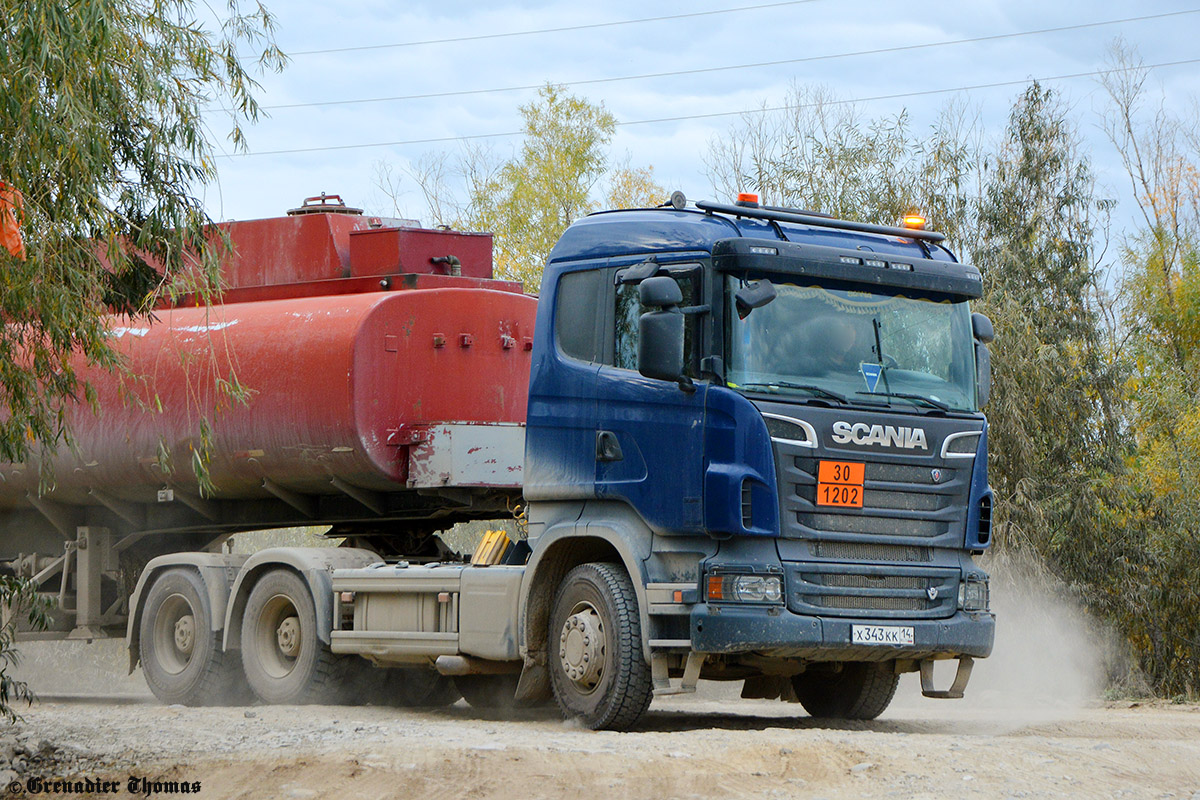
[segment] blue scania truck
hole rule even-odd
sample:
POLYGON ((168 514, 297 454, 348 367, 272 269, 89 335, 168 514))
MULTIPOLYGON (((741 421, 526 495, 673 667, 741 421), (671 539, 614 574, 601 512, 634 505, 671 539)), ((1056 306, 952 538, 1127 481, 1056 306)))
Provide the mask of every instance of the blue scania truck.
MULTIPOLYGON (((797 701, 812 716, 871 720, 886 709, 903 672, 919 672, 926 696, 962 697, 974 659, 990 654, 994 635, 987 576, 974 560, 989 547, 992 498, 986 474, 990 322, 968 304, 981 296, 981 273, 957 260, 932 231, 858 223, 756 202, 690 204, 678 193, 662 208, 596 213, 571 225, 549 255, 531 337, 532 301, 518 291, 463 277, 482 267, 429 232, 363 223, 351 233, 350 255, 369 256, 401 274, 343 278, 378 293, 352 307, 408 303, 394 326, 382 312, 353 325, 355 347, 330 339, 328 358, 356 359, 328 379, 361 374, 351 389, 330 391, 373 421, 390 402, 414 418, 432 403, 476 393, 507 409, 504 379, 529 369, 526 423, 447 406, 433 424, 381 423, 359 438, 318 439, 330 421, 306 416, 297 424, 269 411, 308 389, 293 358, 281 356, 261 378, 262 395, 243 411, 246 431, 279 434, 225 444, 228 494, 202 498, 171 476, 141 478, 154 494, 101 486, 49 498, 31 495, 4 519, 12 569, 60 595, 61 631, 92 639, 120 625, 155 694, 171 703, 232 702, 253 695, 272 704, 336 700, 341 686, 372 687, 373 696, 398 704, 512 705, 551 702, 593 729, 628 729, 657 696, 694 691, 700 679, 742 682, 744 697, 797 701), (519 540, 505 548, 491 533, 469 564, 429 545, 434 532, 458 520, 489 519, 520 502, 519 540), (342 547, 269 549, 248 556, 222 551, 221 542, 241 529, 327 523, 342 547), (42 555, 27 532, 35 510, 49 521, 60 556, 42 555), (940 689, 933 679, 937 660, 957 660, 955 677, 940 689), (506 373, 449 371, 450 364, 513 364, 506 373), (283 429, 296 429, 296 447, 275 453, 283 429), (362 447, 374 455, 377 472, 358 468, 362 447), (408 241, 437 241, 413 257, 408 241)), ((226 304, 224 326, 279 311, 276 341, 322 346, 338 317, 294 313, 293 301, 267 299, 257 304, 226 304)), ((92 463, 70 473, 83 482, 92 463)))
POLYGON ((742 697, 796 700, 813 716, 871 720, 889 705, 902 672, 919 672, 926 696, 962 697, 974 659, 990 654, 994 635, 987 574, 973 560, 989 546, 992 496, 986 475, 990 321, 968 307, 982 292, 980 271, 958 261, 934 231, 858 223, 760 204, 750 195, 733 204, 689 203, 678 192, 664 208, 596 213, 573 224, 554 247, 545 271, 532 350, 523 481, 528 537, 496 566, 379 565, 333 572, 342 630, 333 630, 333 650, 396 665, 423 661, 454 680, 471 702, 484 703, 484 686, 525 704, 554 697, 564 712, 597 729, 626 729, 639 720, 654 696, 694 691, 699 679, 742 681, 742 697), (374 629, 360 606, 390 594, 414 604, 438 591, 456 607, 457 639, 440 651, 417 632, 397 632, 400 614, 382 615, 374 629), (958 661, 951 686, 935 688, 934 661, 958 661))

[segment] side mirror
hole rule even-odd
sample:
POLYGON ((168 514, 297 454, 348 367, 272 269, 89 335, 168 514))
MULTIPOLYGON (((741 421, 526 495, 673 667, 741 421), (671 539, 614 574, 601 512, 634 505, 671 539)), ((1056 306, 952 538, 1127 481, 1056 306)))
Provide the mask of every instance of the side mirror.
POLYGON ((768 279, 761 280, 743 285, 734 295, 736 309, 739 319, 745 319, 753 309, 761 307, 773 301, 777 295, 775 288, 768 279))
POLYGON ((638 369, 643 376, 654 379, 683 383, 688 381, 684 375, 684 344, 685 316, 676 308, 643 313, 639 320, 638 369))
POLYGON ((973 335, 976 340, 985 344, 991 343, 995 338, 993 325, 987 316, 978 312, 973 312, 971 316, 972 322, 973 335))
MULTIPOLYGON (((976 342, 975 347, 977 398, 978 405, 981 409, 986 406, 990 398, 991 371, 990 366, 990 353, 986 345, 981 342, 976 342)), ((986 317, 980 315, 986 322, 986 317)))
POLYGON ((677 282, 669 276, 659 276, 645 279, 638 286, 641 305, 659 309, 642 314, 639 319, 638 368, 640 373, 649 378, 676 382, 684 380, 684 316, 677 306, 682 302, 682 292, 677 282))
POLYGON ((659 276, 644 279, 638 286, 640 303, 644 306, 661 308, 675 306, 683 301, 682 292, 677 282, 669 276, 659 276))

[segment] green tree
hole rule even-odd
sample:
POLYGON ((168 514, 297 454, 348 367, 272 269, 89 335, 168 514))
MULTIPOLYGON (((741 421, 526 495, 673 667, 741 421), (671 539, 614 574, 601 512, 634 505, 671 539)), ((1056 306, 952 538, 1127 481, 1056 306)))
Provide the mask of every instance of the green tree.
MULTIPOLYGON (((0 0, 0 179, 24 198, 19 223, 25 252, 0 252, 0 462, 39 461, 43 488, 52 486, 49 454, 69 439, 67 408, 95 396, 77 372, 86 366, 120 371, 123 361, 106 333, 105 316, 114 312, 147 321, 160 298, 179 291, 209 294, 217 288, 216 263, 223 241, 202 209, 197 192, 216 176, 206 110, 223 104, 233 146, 244 146, 242 125, 256 118, 255 82, 238 57, 239 47, 259 48, 261 67, 282 66, 282 57, 271 40, 272 18, 260 4, 243 13, 235 0, 227 6, 228 16, 215 32, 205 29, 189 0, 78 0, 68 3, 45 0, 0 0)), ((31 698, 27 688, 5 672, 18 658, 12 646, 18 613, 27 613, 31 627, 44 623, 43 608, 32 583, 0 576, 0 604, 6 611, 0 634, 0 715, 13 719, 12 702, 31 698)), ((203 479, 203 453, 196 453, 192 466, 203 479)), ((221 375, 218 383, 237 395, 237 384, 221 375)), ((199 419, 202 440, 207 440, 207 422, 199 419)))
POLYGON ((1094 181, 1086 158, 1079 151, 1076 125, 1051 91, 1034 83, 1023 94, 1011 111, 1007 131, 986 182, 978 220, 979 237, 971 255, 985 276, 985 295, 978 307, 991 315, 1000 335, 995 343, 996 393, 988 411, 991 422, 991 480, 998 495, 997 534, 1001 545, 1031 547, 1053 565, 1071 563, 1083 539, 1095 536, 1095 494, 1105 475, 1120 469, 1120 371, 1106 354, 1099 302, 1098 269, 1092 258, 1097 223, 1094 181))
MULTIPOLYGON (((662 202, 667 192, 654 181, 652 168, 634 168, 627 163, 610 170, 608 150, 617 120, 602 106, 566 93, 562 86, 548 85, 540 89, 536 101, 520 106, 524 135, 518 150, 509 158, 499 158, 487 147, 467 145, 456 158, 446 154, 426 154, 406 175, 417 183, 433 223, 468 230, 491 231, 495 237, 494 257, 497 277, 523 281, 527 291, 538 291, 545 260, 561 233, 575 220, 602 207, 596 191, 605 185, 603 200, 609 207, 632 207, 662 202)), ((399 211, 404 179, 385 162, 376 166, 378 188, 391 199, 393 208, 399 211)))
POLYGON ((655 180, 653 166, 642 168, 632 167, 628 158, 624 163, 611 169, 606 178, 606 188, 603 206, 609 209, 651 208, 665 203, 668 198, 668 191, 655 180))
POLYGON ((76 376, 81 364, 119 369, 121 360, 105 333, 104 314, 115 311, 146 319, 161 296, 174 291, 210 291, 216 287, 216 257, 220 242, 196 195, 216 175, 205 111, 223 104, 233 146, 243 146, 243 124, 256 118, 255 82, 237 55, 240 47, 258 47, 261 67, 280 66, 283 58, 271 40, 272 18, 260 4, 243 13, 235 0, 228 5, 228 17, 215 32, 203 27, 190 0, 149 3, 132 0, 81 0, 66 4, 49 0, 0 0, 0 178, 24 195, 25 260, 0 251, 0 391, 4 399, 0 421, 0 461, 19 462, 54 449, 67 435, 65 407, 92 393, 76 376))
POLYGON ((32 703, 34 696, 26 683, 8 675, 9 668, 20 664, 20 653, 12 646, 19 628, 34 631, 46 630, 48 622, 47 613, 51 600, 37 592, 37 588, 32 582, 9 575, 0 575, 0 717, 14 723, 18 717, 13 707, 17 702, 32 703))
POLYGON ((824 212, 841 218, 895 225, 908 210, 920 209, 932 226, 958 245, 970 240, 977 196, 980 156, 973 119, 961 103, 953 102, 945 106, 924 136, 913 133, 905 110, 892 117, 867 118, 856 106, 839 100, 825 88, 796 86, 786 95, 782 112, 757 111, 743 115, 725 134, 711 139, 705 159, 707 174, 717 194, 730 199, 743 191, 757 192, 765 203, 824 212))
POLYGON ((1135 53, 1118 40, 1112 51, 1113 70, 1100 81, 1109 98, 1103 124, 1126 169, 1142 223, 1123 240, 1121 257, 1126 266, 1122 284, 1124 339, 1120 353, 1131 370, 1125 386, 1133 449, 1124 483, 1131 501, 1121 520, 1120 540, 1132 553, 1121 560, 1121 584, 1112 586, 1114 614, 1141 657, 1142 667, 1164 693, 1195 696, 1200 689, 1200 506, 1196 499, 1200 490, 1200 134, 1200 123, 1170 115, 1163 106, 1147 110, 1146 71, 1135 53))

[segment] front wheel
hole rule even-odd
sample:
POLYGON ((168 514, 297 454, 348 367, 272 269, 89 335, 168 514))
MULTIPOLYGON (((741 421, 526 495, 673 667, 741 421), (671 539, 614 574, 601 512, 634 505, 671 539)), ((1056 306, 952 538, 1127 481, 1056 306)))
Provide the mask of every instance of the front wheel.
POLYGON ((841 670, 804 672, 793 677, 792 684, 799 701, 812 717, 860 720, 874 720, 888 707, 895 693, 899 679, 892 661, 880 662, 852 662, 843 664, 841 670))
POLYGON ((222 651, 220 631, 213 631, 212 616, 207 591, 199 574, 189 569, 170 569, 155 579, 146 597, 139 626, 139 654, 147 684, 158 699, 167 704, 200 705, 242 704, 250 699, 237 651, 222 651))
POLYGON ((338 703, 342 698, 342 689, 352 662, 348 658, 335 654, 319 639, 314 602, 307 585, 296 573, 285 569, 277 569, 265 574, 255 585, 246 602, 241 631, 241 650, 246 677, 255 694, 266 704, 338 703))
POLYGON ((637 600, 630 578, 618 565, 607 563, 591 563, 578 566, 569 572, 560 586, 551 614, 548 645, 548 661, 553 692, 565 716, 579 718, 591 729, 627 730, 633 726, 649 706, 653 690, 650 668, 644 657, 637 600))

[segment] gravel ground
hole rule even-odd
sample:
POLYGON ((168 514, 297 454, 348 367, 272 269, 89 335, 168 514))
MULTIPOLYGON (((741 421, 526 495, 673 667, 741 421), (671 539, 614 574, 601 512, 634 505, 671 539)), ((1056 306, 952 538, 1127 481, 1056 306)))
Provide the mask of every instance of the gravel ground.
POLYGON ((195 709, 140 702, 42 702, 26 712, 18 732, 37 748, 56 752, 27 773, 62 778, 114 779, 126 797, 129 778, 168 781, 160 786, 197 788, 201 797, 218 798, 527 798, 577 796, 609 797, 896 798, 955 797, 1200 798, 1200 705, 1111 703, 1089 708, 1020 710, 905 699, 872 723, 830 723, 805 717, 798 706, 774 702, 733 700, 725 689, 709 690, 706 697, 657 701, 636 731, 629 733, 592 732, 560 719, 555 711, 520 711, 514 718, 470 708, 464 703, 431 712, 369 707, 268 707, 195 709))

